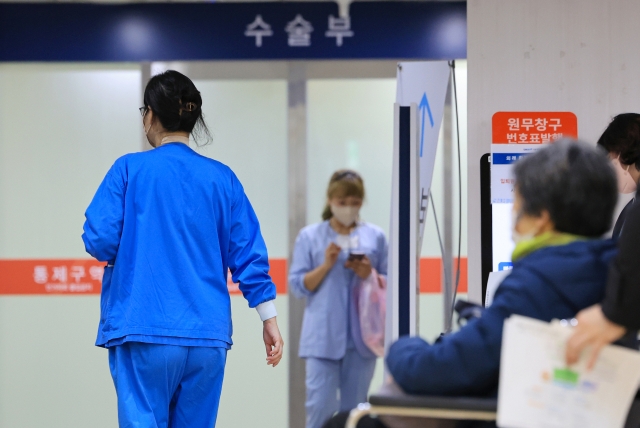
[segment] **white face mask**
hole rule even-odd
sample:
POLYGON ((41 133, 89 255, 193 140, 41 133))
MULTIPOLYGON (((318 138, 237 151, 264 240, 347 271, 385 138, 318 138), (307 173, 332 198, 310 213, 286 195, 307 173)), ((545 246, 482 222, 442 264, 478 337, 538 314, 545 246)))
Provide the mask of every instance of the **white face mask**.
POLYGON ((530 240, 534 238, 536 234, 536 231, 531 232, 524 234, 520 234, 516 229, 516 225, 518 221, 520 216, 517 212, 512 210, 511 215, 512 213, 512 238, 513 242, 517 245, 522 242, 530 240))
POLYGON ((634 180, 629 172, 628 172, 630 165, 628 165, 625 170, 620 162, 619 157, 612 160, 612 161, 617 178, 618 189, 619 193, 626 194, 635 192, 637 188, 637 184, 634 180))
POLYGON ((344 226, 347 227, 351 226, 355 223, 359 216, 359 212, 360 208, 353 206, 343 206, 331 205, 331 211, 336 220, 344 226))

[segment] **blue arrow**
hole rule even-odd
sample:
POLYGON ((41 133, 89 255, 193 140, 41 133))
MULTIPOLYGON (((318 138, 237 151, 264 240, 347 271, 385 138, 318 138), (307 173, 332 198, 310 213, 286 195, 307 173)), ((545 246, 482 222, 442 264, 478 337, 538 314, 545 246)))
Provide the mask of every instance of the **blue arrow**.
POLYGON ((420 154, 421 158, 422 157, 424 141, 425 119, 425 111, 428 112, 431 127, 433 128, 434 123, 427 96, 425 91, 420 102, 419 107, 422 113, 421 130, 420 154))

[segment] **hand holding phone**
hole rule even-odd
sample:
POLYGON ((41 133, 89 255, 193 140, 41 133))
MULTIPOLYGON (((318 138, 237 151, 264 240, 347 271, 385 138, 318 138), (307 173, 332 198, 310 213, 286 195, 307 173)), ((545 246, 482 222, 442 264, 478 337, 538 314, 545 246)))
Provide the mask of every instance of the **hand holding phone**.
POLYGON ((346 263, 345 262, 345 267, 353 270, 360 278, 365 279, 371 274, 372 269, 370 260, 366 256, 364 252, 360 252, 352 251, 350 253, 346 263))
POLYGON ((365 253, 364 252, 356 251, 351 251, 349 254, 348 261, 354 261, 356 260, 361 261, 365 257, 365 253))

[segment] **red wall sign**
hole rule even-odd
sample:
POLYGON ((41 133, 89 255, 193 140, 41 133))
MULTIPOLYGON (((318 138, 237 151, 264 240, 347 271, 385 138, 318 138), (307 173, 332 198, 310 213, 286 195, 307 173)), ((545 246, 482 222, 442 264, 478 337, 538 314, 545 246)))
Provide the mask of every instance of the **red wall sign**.
POLYGON ((548 143, 557 139, 566 137, 577 138, 578 132, 576 114, 569 112, 496 112, 492 118, 492 144, 539 144, 548 143))
POLYGON ((99 294, 101 290, 101 282, 105 263, 101 263, 91 259, 72 259, 38 260, 28 259, 26 260, 0 260, 0 294, 99 294))
MULTIPOLYGON (((26 259, 19 260, 0 260, 0 295, 31 295, 54 294, 100 294, 102 276, 105 264, 91 259, 46 259, 42 260, 26 259)), ((270 273, 280 295, 286 293, 287 287, 287 264, 285 259, 270 259, 270 273)), ((228 280, 228 287, 231 294, 240 294, 237 284, 233 284, 230 274, 228 280)))
MULTIPOLYGON (((93 294, 101 294, 101 281, 105 263, 98 262, 92 259, 46 259, 42 260, 26 259, 18 260, 0 260, 0 295, 93 294)), ((441 293, 441 278, 442 264, 440 258, 422 258, 420 262, 420 289, 422 293, 441 293)), ((275 284, 278 294, 287 294, 287 259, 270 259, 270 273, 275 284)), ((467 293, 467 258, 462 258, 461 263, 461 272, 459 292, 467 293)), ((234 284, 229 273, 228 280, 228 288, 231 295, 241 294, 238 284, 234 284)))
MULTIPOLYGON (((420 293, 442 293, 442 258, 421 258, 420 263, 420 293)), ((460 261, 460 272, 458 292, 461 293, 467 293, 468 289, 467 258, 463 257, 460 261)), ((455 286, 457 263, 457 259, 454 259, 453 264, 453 281, 455 286)))
MULTIPOLYGON (((270 274, 274 283, 276 286, 277 294, 287 294, 287 285, 288 281, 287 276, 287 259, 269 259, 270 267, 270 274)), ((231 295, 240 294, 239 284, 232 282, 231 273, 229 270, 227 278, 227 285, 231 295)))

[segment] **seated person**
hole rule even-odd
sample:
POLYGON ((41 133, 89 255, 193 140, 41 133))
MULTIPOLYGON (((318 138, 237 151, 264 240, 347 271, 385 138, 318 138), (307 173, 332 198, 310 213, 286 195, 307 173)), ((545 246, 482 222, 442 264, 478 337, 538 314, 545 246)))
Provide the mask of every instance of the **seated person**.
POLYGON ((399 386, 408 393, 417 394, 466 396, 496 396, 498 385, 503 324, 512 313, 545 321, 573 318, 579 311, 603 300, 609 262, 615 254, 615 244, 610 240, 597 239, 610 229, 617 198, 616 176, 605 154, 595 147, 569 140, 561 140, 521 160, 514 166, 515 184, 515 197, 513 209, 513 238, 516 245, 512 257, 514 270, 498 287, 492 305, 484 311, 481 317, 471 321, 457 332, 446 336, 432 345, 418 337, 402 337, 390 347, 386 360, 389 371, 399 386))

